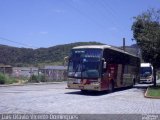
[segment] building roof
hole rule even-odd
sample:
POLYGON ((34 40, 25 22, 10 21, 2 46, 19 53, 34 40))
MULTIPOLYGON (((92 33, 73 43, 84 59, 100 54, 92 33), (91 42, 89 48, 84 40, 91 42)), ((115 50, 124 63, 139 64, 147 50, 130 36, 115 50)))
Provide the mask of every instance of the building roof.
POLYGON ((61 70, 66 70, 68 68, 65 66, 45 66, 44 69, 48 69, 61 70))
POLYGON ((141 67, 150 67, 153 66, 149 63, 141 63, 141 67))
POLYGON ((6 65, 0 64, 0 67, 3 67, 8 68, 13 66, 10 65, 6 65))

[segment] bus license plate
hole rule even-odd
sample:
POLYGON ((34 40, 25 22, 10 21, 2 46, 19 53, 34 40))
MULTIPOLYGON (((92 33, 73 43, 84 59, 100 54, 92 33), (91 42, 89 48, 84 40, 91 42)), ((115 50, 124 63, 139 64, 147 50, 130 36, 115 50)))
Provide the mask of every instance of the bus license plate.
POLYGON ((81 81, 81 79, 76 79, 75 82, 79 84, 81 81))
POLYGON ((79 86, 80 89, 84 89, 84 86, 79 86))

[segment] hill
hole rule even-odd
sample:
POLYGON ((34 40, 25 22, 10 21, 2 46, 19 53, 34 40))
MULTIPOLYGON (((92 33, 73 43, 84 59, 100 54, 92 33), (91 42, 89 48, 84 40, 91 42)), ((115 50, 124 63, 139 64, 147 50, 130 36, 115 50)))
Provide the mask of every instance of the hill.
POLYGON ((27 48, 20 48, 8 46, 2 45, 0 45, 0 64, 5 64, 15 66, 31 66, 29 65, 36 66, 40 66, 44 64, 62 64, 63 62, 63 58, 69 54, 69 52, 73 47, 83 45, 102 45, 102 43, 94 42, 77 42, 75 43, 68 44, 53 46, 54 47, 44 48, 33 49, 27 48))
MULTIPOLYGON (((126 46, 125 49, 126 51, 134 55, 138 55, 139 53, 139 47, 135 44, 134 44, 130 46, 126 46)), ((120 49, 123 49, 123 47, 120 47, 120 49)))
MULTIPOLYGON (((35 49, 25 48, 20 48, 3 45, 0 45, 0 64, 10 65, 15 66, 42 66, 47 64, 50 65, 62 65, 63 61, 63 58, 68 55, 71 49, 76 46, 85 45, 102 45, 102 43, 96 42, 78 42, 74 43, 68 44, 53 46, 54 47, 44 48, 35 49)), ((136 45, 132 45, 130 46, 126 46, 126 51, 136 55, 137 53, 137 47, 136 45)), ((122 47, 118 47, 121 49, 122 49, 122 47)))

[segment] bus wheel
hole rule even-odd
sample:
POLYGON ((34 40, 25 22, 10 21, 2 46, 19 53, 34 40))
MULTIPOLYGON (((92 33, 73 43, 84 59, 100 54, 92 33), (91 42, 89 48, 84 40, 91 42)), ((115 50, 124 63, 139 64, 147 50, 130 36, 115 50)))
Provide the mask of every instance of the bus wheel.
POLYGON ((112 82, 110 82, 109 87, 108 89, 110 93, 113 92, 114 92, 114 83, 112 82))
POLYGON ((136 79, 134 77, 133 79, 133 85, 137 84, 136 83, 136 79))

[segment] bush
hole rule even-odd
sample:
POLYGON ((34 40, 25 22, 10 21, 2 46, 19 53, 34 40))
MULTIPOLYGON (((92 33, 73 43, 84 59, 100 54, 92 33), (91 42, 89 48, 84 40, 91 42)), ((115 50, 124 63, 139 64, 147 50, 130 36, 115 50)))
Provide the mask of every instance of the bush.
POLYGON ((38 76, 33 74, 30 78, 29 81, 29 82, 38 83, 39 81, 38 76))
POLYGON ((40 82, 45 82, 45 76, 43 75, 38 75, 40 76, 36 75, 32 75, 29 80, 29 82, 37 83, 40 82))
POLYGON ((39 75, 38 79, 40 80, 38 81, 45 82, 45 76, 43 75, 39 75))
POLYGON ((19 81, 14 78, 9 77, 9 78, 6 79, 5 83, 8 84, 17 83, 19 81))
POLYGON ((0 73, 0 84, 10 84, 18 82, 17 80, 11 77, 9 77, 9 76, 2 73, 0 73))
POLYGON ((5 81, 6 79, 4 74, 0 73, 0 84, 5 84, 5 81))

